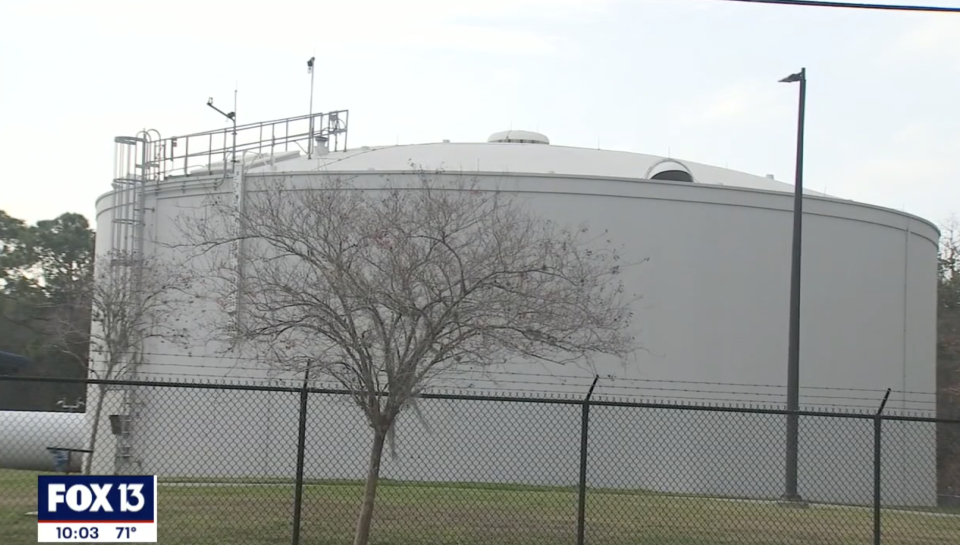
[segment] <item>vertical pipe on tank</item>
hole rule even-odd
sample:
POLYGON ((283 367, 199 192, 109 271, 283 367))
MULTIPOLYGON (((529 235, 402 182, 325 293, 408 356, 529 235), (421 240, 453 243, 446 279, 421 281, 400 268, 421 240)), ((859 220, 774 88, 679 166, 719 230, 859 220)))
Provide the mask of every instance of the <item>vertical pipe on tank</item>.
MULTIPOLYGON (((902 356, 901 367, 902 377, 901 410, 907 411, 907 392, 909 390, 907 382, 908 332, 909 270, 909 263, 910 259, 909 252, 910 241, 912 234, 912 220, 908 217, 905 233, 903 280, 902 319, 903 323, 902 336, 902 356)), ((902 482, 907 482, 907 462, 905 449, 897 449, 899 456, 899 477, 902 482)), ((902 423, 896 423, 895 428, 898 433, 902 433, 904 428, 902 423)), ((898 440, 906 440, 908 437, 901 436, 898 440)))
POLYGON ((234 174, 233 185, 234 185, 235 227, 237 236, 234 248, 235 283, 236 289, 234 307, 234 320, 240 325, 242 305, 242 300, 244 289, 244 222, 245 200, 244 161, 240 162, 234 174))
POLYGON ((908 328, 907 324, 908 316, 908 304, 909 296, 908 292, 909 266, 909 245, 912 232, 911 218, 907 218, 907 223, 905 233, 903 283, 902 314, 903 327, 902 332, 902 359, 901 363, 902 379, 901 409, 906 409, 907 373, 907 356, 908 328))

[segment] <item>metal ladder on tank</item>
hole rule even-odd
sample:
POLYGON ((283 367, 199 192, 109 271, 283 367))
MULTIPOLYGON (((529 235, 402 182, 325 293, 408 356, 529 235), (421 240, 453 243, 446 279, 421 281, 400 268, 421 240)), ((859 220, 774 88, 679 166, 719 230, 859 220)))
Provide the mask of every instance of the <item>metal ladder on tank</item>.
MULTIPOLYGON (((158 179, 160 166, 155 147, 161 136, 154 130, 145 130, 132 137, 115 137, 115 176, 113 182, 113 208, 114 214, 111 227, 111 246, 112 252, 109 267, 127 267, 133 281, 129 285, 132 290, 131 305, 137 305, 144 258, 145 198, 147 184, 158 179)), ((136 454, 134 435, 142 407, 142 402, 135 387, 119 387, 122 392, 114 467, 115 474, 136 474, 142 470, 142 460, 136 454)), ((134 340, 136 348, 122 376, 114 378, 132 380, 138 379, 138 369, 143 359, 143 348, 140 340, 134 340)))

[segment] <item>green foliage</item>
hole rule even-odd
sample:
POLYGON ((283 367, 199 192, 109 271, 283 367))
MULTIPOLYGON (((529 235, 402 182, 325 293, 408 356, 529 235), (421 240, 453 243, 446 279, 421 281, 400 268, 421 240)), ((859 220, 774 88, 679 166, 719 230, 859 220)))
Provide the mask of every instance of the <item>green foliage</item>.
POLYGON ((941 241, 938 263, 939 267, 939 274, 938 297, 941 309, 952 310, 960 308, 960 234, 956 220, 950 220, 942 230, 941 241))
POLYGON ((18 272, 23 269, 26 264, 25 251, 25 244, 28 228, 24 221, 11 217, 0 209, 0 286, 6 291, 11 282, 15 283, 19 276, 18 272))
POLYGON ((57 301, 76 291, 78 286, 89 279, 92 269, 94 246, 94 234, 84 216, 73 213, 66 213, 52 220, 42 220, 31 226, 0 211, 0 247, 2 251, 0 265, 5 291, 23 294, 30 291, 39 291, 50 300, 57 301))
POLYGON ((951 220, 942 228, 940 249, 938 260, 939 269, 938 284, 938 356, 940 371, 948 368, 954 372, 941 373, 942 379, 949 381, 941 384, 941 388, 956 389, 960 384, 960 377, 957 373, 957 364, 960 360, 960 233, 956 220, 951 220))
MULTIPOLYGON (((960 418, 960 232, 957 220, 952 218, 942 226, 939 257, 937 332, 937 412, 941 418, 960 418)), ((944 495, 955 495, 960 493, 960 430, 957 426, 941 425, 938 429, 938 474, 939 492, 944 495)))
MULTIPOLYGON (((64 303, 91 280, 95 236, 86 219, 80 214, 66 213, 54 219, 39 221, 31 225, 0 210, 0 350, 27 356, 33 363, 29 374, 43 376, 85 376, 85 371, 74 356, 68 355, 51 325, 66 311, 64 303)), ((10 401, 17 397, 30 400, 29 410, 50 410, 62 394, 63 385, 30 384, 30 392, 0 392, 0 398, 10 401)), ((89 339, 69 339, 71 354, 85 354, 89 339)), ((77 331, 89 323, 89 316, 74 312, 72 319, 79 321, 77 331)))

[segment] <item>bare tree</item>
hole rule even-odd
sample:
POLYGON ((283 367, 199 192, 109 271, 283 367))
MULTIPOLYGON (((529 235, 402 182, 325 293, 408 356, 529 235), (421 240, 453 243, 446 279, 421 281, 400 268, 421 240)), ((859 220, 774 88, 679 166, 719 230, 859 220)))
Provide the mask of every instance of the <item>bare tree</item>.
MULTIPOLYGON (((160 338, 178 344, 186 343, 187 332, 175 310, 174 295, 182 288, 183 278, 174 268, 155 259, 132 256, 120 251, 113 251, 97 257, 94 274, 83 287, 75 292, 57 313, 57 344, 60 349, 69 354, 96 379, 107 380, 122 379, 143 361, 143 344, 150 338, 160 338), (80 339, 89 340, 83 350, 78 349, 80 339)), ((99 383, 89 446, 90 451, 95 449, 107 386, 99 383)), ((90 474, 93 457, 91 453, 86 459, 84 474, 90 474)))
POLYGON ((538 360, 557 364, 588 361, 600 353, 624 358, 637 348, 631 332, 631 302, 618 277, 627 266, 604 234, 595 237, 587 227, 567 228, 531 213, 515 195, 460 176, 421 172, 400 182, 361 188, 339 178, 319 177, 308 182, 311 190, 290 189, 290 180, 258 178, 248 180, 249 189, 242 209, 232 203, 214 202, 205 207, 203 217, 183 216, 179 222, 205 284, 201 289, 226 306, 216 329, 231 347, 243 347, 279 366, 316 369, 342 384, 365 415, 373 434, 365 489, 354 544, 368 543, 384 443, 391 435, 396 418, 435 378, 459 369, 538 360))

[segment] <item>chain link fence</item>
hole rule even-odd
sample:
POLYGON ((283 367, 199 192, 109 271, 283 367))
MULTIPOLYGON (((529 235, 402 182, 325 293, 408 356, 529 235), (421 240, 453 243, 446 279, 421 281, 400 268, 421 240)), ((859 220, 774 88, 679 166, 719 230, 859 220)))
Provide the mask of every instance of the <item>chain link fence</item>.
MULTIPOLYGON (((389 544, 483 544, 526 545, 558 543, 700 545, 726 543, 776 545, 823 543, 924 545, 960 543, 960 508, 938 495, 938 434, 955 434, 960 422, 897 414, 801 412, 798 481, 802 502, 783 502, 787 412, 754 408, 614 402, 607 400, 433 394, 423 396, 400 417, 383 456, 371 542, 389 544)), ((347 393, 288 385, 204 384, 88 381, 85 405, 52 412, 0 411, 0 542, 6 545, 36 543, 37 474, 83 471, 88 461, 94 474, 157 474, 160 544, 350 544, 360 508, 373 435, 347 393), (94 442, 93 423, 100 421, 94 442)), ((0 377, 0 386, 22 390, 56 380, 0 377)))

